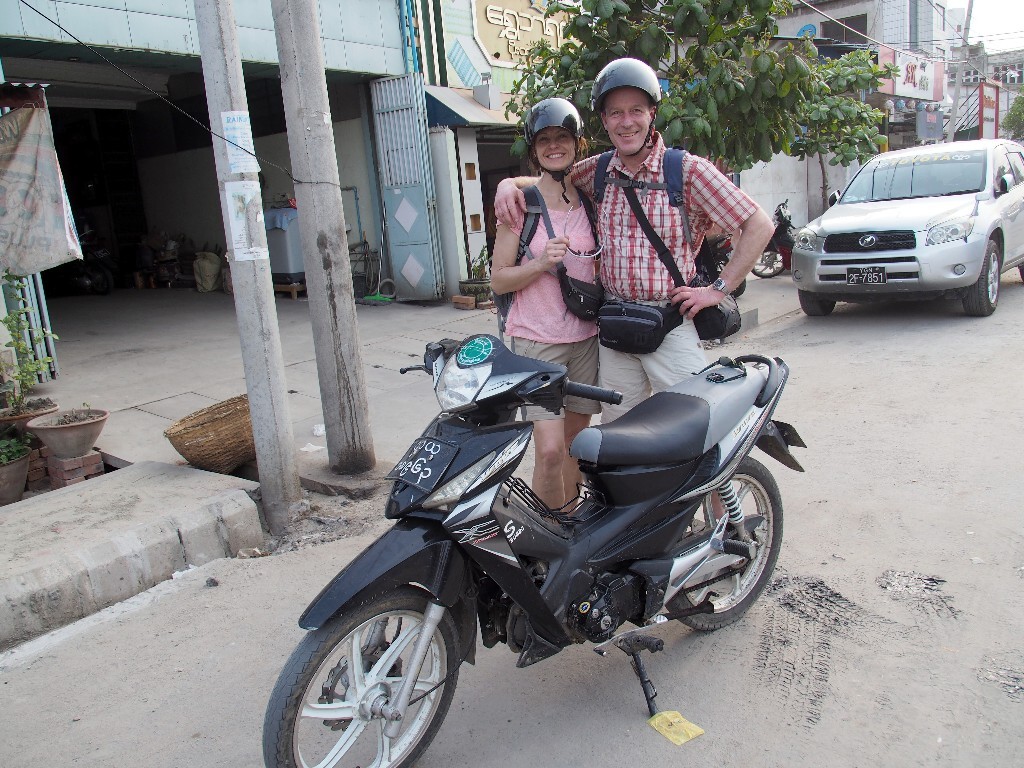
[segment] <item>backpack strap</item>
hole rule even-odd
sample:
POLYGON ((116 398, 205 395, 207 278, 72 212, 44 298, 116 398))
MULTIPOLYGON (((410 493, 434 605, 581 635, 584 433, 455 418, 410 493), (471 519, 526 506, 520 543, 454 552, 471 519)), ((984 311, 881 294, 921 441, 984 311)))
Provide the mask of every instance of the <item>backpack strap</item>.
POLYGON ((596 214, 593 203, 582 191, 579 195, 581 203, 585 211, 589 221, 595 246, 600 246, 600 240, 598 236, 596 214))
POLYGON ((608 166, 614 153, 612 149, 601 154, 598 158, 593 185, 594 197, 594 201, 598 206, 602 203, 607 177, 607 172, 608 166))
POLYGON ((523 189, 526 202, 526 213, 523 228, 521 232, 517 254, 514 264, 517 267, 528 252, 528 247, 536 232, 542 212, 543 199, 536 185, 532 185, 523 189))
POLYGON ((684 205, 683 178, 683 167, 686 154, 686 150, 678 148, 667 148, 663 160, 663 174, 670 199, 671 205, 682 209, 684 205))

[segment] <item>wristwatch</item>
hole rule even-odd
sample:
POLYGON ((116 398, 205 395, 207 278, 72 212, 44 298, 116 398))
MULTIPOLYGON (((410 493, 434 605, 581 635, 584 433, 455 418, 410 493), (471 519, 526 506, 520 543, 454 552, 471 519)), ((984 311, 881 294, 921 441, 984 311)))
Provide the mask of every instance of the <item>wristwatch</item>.
POLYGON ((729 294, 728 288, 726 283, 723 279, 719 277, 709 286, 713 289, 725 295, 729 294))

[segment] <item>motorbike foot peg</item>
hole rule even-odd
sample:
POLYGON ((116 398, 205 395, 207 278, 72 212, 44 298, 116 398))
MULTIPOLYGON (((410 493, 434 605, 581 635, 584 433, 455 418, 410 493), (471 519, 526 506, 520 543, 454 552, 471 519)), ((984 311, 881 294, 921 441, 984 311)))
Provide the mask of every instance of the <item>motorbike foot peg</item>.
POLYGON ((753 543, 741 541, 737 539, 726 539, 722 541, 722 551, 727 554, 743 557, 749 560, 753 560, 756 555, 756 548, 753 543))

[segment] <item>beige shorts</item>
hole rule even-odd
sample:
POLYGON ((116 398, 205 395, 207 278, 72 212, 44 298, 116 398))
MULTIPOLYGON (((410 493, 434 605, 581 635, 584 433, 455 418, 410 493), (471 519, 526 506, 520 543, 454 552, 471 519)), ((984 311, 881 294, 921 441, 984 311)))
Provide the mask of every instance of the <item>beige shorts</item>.
MULTIPOLYGON (((516 354, 566 366, 569 380, 588 385, 596 386, 598 381, 598 338, 596 336, 578 342, 551 344, 520 338, 512 338, 512 351, 516 354)), ((601 404, 595 401, 578 397, 570 396, 565 398, 564 405, 566 410, 581 414, 596 414, 601 412, 601 404)), ((537 406, 531 406, 523 409, 523 419, 532 421, 564 418, 562 413, 556 414, 537 406)))

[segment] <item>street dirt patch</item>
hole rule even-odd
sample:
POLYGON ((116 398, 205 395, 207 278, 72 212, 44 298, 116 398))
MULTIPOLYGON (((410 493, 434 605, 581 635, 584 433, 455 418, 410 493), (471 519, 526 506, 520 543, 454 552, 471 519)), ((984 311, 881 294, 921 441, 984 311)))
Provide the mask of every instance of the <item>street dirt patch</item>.
POLYGON ((268 539, 268 554, 278 554, 297 551, 340 539, 372 532, 376 528, 383 528, 391 523, 384 516, 385 503, 390 485, 362 499, 351 499, 341 496, 330 496, 303 490, 303 496, 309 507, 295 516, 282 536, 268 539))
POLYGON ((915 572, 908 572, 888 569, 876 581, 879 587, 885 591, 893 599, 907 602, 917 609, 939 616, 957 618, 961 612, 952 605, 952 597, 941 592, 944 579, 915 572))

